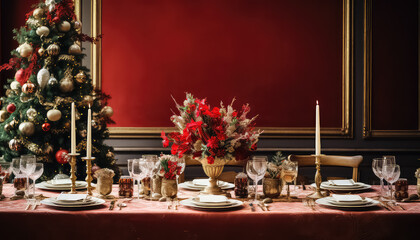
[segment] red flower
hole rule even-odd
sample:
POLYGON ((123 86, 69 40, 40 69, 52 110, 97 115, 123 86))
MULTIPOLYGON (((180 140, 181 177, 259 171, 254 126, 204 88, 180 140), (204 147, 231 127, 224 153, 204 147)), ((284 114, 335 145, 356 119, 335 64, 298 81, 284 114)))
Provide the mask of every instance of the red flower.
POLYGON ((166 136, 163 130, 161 133, 161 136, 163 140, 162 139, 163 147, 165 148, 169 146, 169 140, 166 136))
POLYGON ((208 140, 207 145, 207 147, 210 148, 217 148, 219 144, 219 140, 214 136, 213 136, 208 140))
POLYGON ((252 146, 250 148, 251 151, 253 151, 257 150, 257 145, 256 144, 252 144, 252 146))
POLYGON ((238 114, 235 110, 232 114, 232 117, 237 117, 237 113, 238 114))
POLYGON ((207 158, 208 165, 209 164, 213 164, 214 162, 214 157, 210 156, 207 158))
POLYGON ((198 121, 196 122, 192 119, 190 123, 187 123, 186 128, 190 130, 192 132, 196 131, 197 129, 201 127, 203 123, 202 121, 198 121))

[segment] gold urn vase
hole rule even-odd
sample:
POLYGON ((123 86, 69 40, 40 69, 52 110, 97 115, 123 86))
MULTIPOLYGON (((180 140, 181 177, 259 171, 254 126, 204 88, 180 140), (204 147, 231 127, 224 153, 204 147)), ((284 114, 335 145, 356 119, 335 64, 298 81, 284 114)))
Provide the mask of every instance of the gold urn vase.
POLYGON ((217 183, 217 178, 219 177, 223 170, 224 166, 225 165, 227 161, 225 159, 217 158, 215 159, 213 164, 209 164, 206 158, 200 160, 201 163, 204 171, 206 175, 210 178, 209 183, 209 184, 203 191, 204 193, 217 195, 218 194, 222 194, 224 193, 217 183))

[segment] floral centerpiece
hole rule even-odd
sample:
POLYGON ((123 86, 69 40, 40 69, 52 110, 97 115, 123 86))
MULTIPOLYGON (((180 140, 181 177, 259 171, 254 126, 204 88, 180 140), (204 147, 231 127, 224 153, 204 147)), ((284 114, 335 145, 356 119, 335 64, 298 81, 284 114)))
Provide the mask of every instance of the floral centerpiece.
MULTIPOLYGON (((206 99, 200 99, 196 98, 191 94, 187 93, 185 100, 181 106, 174 100, 179 113, 172 116, 171 121, 175 124, 177 131, 166 134, 162 131, 163 146, 168 147, 172 142, 171 153, 180 157, 189 157, 195 159, 200 160, 206 173, 210 178, 210 184, 215 186, 215 179, 222 172, 224 164, 231 159, 244 160, 248 159, 252 151, 256 150, 259 136, 262 132, 255 129, 255 122, 256 116, 250 119, 246 116, 251 110, 248 104, 242 106, 242 109, 238 111, 233 108, 234 99, 231 104, 226 107, 221 102, 220 107, 211 107, 206 103, 206 99), (215 165, 209 169, 207 165, 215 165)), ((218 192, 213 189, 212 193, 218 192)))
POLYGON ((174 198, 177 194, 177 185, 176 178, 181 174, 183 170, 183 166, 179 164, 179 160, 176 156, 168 155, 161 155, 159 159, 160 161, 160 169, 158 173, 158 175, 162 177, 161 189, 161 193, 163 197, 169 197, 174 198))
POLYGON ((267 169, 263 180, 263 190, 264 194, 266 197, 275 198, 279 196, 280 196, 283 186, 283 182, 281 179, 282 165, 286 158, 280 151, 276 153, 276 154, 272 159, 267 165, 267 169))

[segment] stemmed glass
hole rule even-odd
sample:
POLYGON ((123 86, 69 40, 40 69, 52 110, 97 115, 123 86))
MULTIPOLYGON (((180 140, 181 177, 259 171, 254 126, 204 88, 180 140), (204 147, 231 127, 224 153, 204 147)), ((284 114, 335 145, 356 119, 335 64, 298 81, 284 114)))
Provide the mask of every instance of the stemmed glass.
MULTIPOLYGON (((135 161, 135 159, 128 159, 127 162, 127 168, 129 175, 129 176, 133 178, 133 185, 135 185, 136 180, 133 176, 132 170, 133 168, 133 161, 135 161)), ((137 181, 138 187, 139 188, 140 186, 140 182, 137 181)))
POLYGON ((179 172, 177 173, 176 178, 176 182, 178 186, 178 182, 179 176, 180 175, 184 172, 186 164, 185 161, 185 159, 183 158, 173 157, 175 158, 177 162, 177 166, 180 167, 181 167, 179 172))
POLYGON ((298 166, 297 162, 288 161, 284 161, 282 165, 282 169, 281 176, 283 180, 287 183, 287 199, 289 202, 290 198, 290 184, 297 178, 298 166))
POLYGON ((390 164, 384 166, 384 170, 385 178, 390 184, 391 198, 391 202, 395 202, 395 200, 393 200, 392 185, 399 179, 400 175, 400 166, 398 165, 394 165, 390 164))
POLYGON ((28 185, 27 192, 29 196, 29 175, 30 175, 35 171, 36 163, 36 157, 32 155, 23 155, 25 156, 21 156, 20 163, 20 169, 23 174, 27 177, 27 187, 28 185))
POLYGON ((33 180, 33 196, 35 196, 35 181, 40 177, 41 177, 44 171, 44 165, 41 163, 37 163, 36 162, 34 171, 30 174, 29 173, 29 178, 33 180))
POLYGON ((146 155, 142 155, 143 159, 150 163, 147 164, 148 171, 150 171, 150 174, 147 175, 150 176, 150 186, 151 196, 153 193, 153 179, 156 174, 158 171, 160 164, 159 159, 157 155, 147 154, 146 155))
MULTIPOLYGON (((132 168, 131 173, 134 179, 135 179, 140 183, 140 181, 143 177, 144 179, 144 173, 141 166, 142 164, 142 160, 144 159, 133 159, 132 164, 132 168)), ((139 183, 138 186, 138 200, 140 197, 140 185, 139 183)))
POLYGON ((246 169, 248 176, 253 179, 255 188, 255 195, 254 202, 257 202, 257 195, 258 191, 257 187, 258 185, 258 181, 260 180, 264 177, 267 167, 267 157, 265 156, 256 156, 247 162, 246 169))
MULTIPOLYGON (((383 166, 388 165, 396 165, 396 163, 395 156, 387 155, 388 156, 383 156, 384 164, 383 166)), ((391 192, 391 186, 390 186, 388 181, 387 180, 388 184, 388 192, 385 194, 388 195, 389 193, 390 190, 391 192)))
POLYGON ((374 173, 380 180, 380 194, 379 198, 382 199, 383 197, 384 181, 383 183, 384 175, 383 170, 384 162, 385 162, 383 158, 374 158, 372 162, 372 169, 374 173))

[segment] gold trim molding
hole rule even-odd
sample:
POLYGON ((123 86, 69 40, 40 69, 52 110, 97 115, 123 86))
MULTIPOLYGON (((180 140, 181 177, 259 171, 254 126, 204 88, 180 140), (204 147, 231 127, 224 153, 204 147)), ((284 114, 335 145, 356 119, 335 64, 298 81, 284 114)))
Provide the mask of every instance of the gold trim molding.
MULTIPOLYGON (((353 23, 353 0, 342 0, 343 4, 343 20, 342 67, 342 123, 340 128, 322 128, 321 133, 323 137, 340 138, 353 138, 352 118, 353 112, 353 23)), ((151 127, 109 127, 110 134, 110 138, 159 138, 162 131, 171 131, 175 128, 151 127)), ((315 128, 301 127, 295 127, 291 128, 281 127, 263 127, 264 132, 261 137, 266 138, 313 138, 315 132, 315 128)), ((99 43, 92 46, 92 56, 91 67, 93 84, 96 89, 101 89, 101 44, 99 40, 99 43)), ((95 36, 101 34, 101 14, 102 0, 92 0, 91 23, 92 35, 95 36)))
MULTIPOLYGON (((364 102, 363 106, 364 110, 363 127, 363 138, 367 139, 370 138, 416 138, 420 137, 420 130, 379 130, 373 129, 372 122, 372 30, 372 0, 364 0, 364 96, 363 98, 364 102)), ((419 76, 419 88, 420 86, 420 74, 419 76)), ((420 95, 418 100, 420 101, 420 95)), ((418 110, 420 115, 420 108, 419 110, 418 110)), ((419 109, 420 107, 420 102, 419 103, 419 109)), ((419 91, 420 94, 420 88, 419 91)), ((420 128, 420 122, 419 125, 420 128)))

